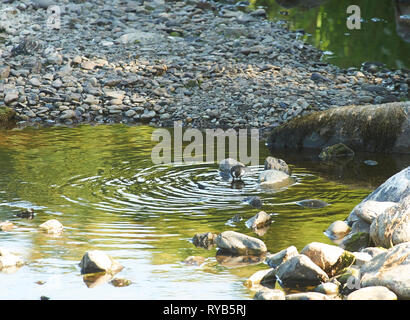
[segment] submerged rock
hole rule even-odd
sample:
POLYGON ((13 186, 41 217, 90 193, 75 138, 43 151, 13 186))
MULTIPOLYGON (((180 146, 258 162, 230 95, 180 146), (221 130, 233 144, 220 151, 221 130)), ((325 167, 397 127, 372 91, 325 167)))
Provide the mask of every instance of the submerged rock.
POLYGON ((3 231, 8 231, 12 230, 15 226, 14 224, 9 221, 3 221, 5 222, 0 222, 0 230, 3 231))
POLYGON ((215 243, 218 247, 224 251, 230 252, 234 254, 242 255, 255 254, 261 254, 266 253, 267 249, 266 246, 262 240, 252 237, 248 236, 244 234, 233 231, 225 231, 218 235, 215 241, 215 243))
POLYGON ((360 106, 354 105, 334 108, 324 111, 311 113, 299 118, 295 118, 284 124, 273 129, 268 140, 268 145, 272 153, 276 149, 286 149, 319 148, 338 143, 344 143, 357 151, 410 153, 410 120, 408 115, 410 111, 410 102, 396 102, 377 105, 364 105, 360 106))
POLYGON ((261 208, 262 206, 262 202, 260 198, 261 197, 256 196, 252 196, 252 197, 247 198, 244 200, 252 206, 252 207, 257 208, 261 208))
POLYGON ((0 128, 3 127, 7 127, 11 125, 14 121, 16 113, 15 113, 14 109, 4 106, 0 106, 0 128))
POLYGON ((395 293, 399 299, 410 299, 410 242, 406 242, 395 246, 384 252, 377 255, 371 260, 365 264, 360 269, 360 275, 361 273, 360 283, 361 287, 378 286, 382 286, 386 287, 395 293))
POLYGON ((283 287, 297 287, 314 286, 319 284, 323 282, 328 282, 329 278, 326 273, 309 258, 305 255, 299 254, 280 264, 276 270, 276 274, 282 283, 283 287))
POLYGON ((108 255, 102 251, 98 250, 93 250, 85 253, 79 265, 81 269, 81 274, 95 273, 104 272, 108 273, 113 274, 117 273, 123 269, 123 266, 113 259, 108 255))
POLYGON ((314 199, 304 199, 306 200, 297 201, 296 203, 301 206, 309 208, 320 208, 328 206, 329 204, 322 200, 314 199))
POLYGON ((188 256, 184 261, 185 264, 194 266, 198 266, 205 262, 205 258, 201 256, 188 256))
POLYGON ((0 270, 8 268, 24 266, 25 260, 11 253, 6 249, 2 248, 0 248, 0 270))
POLYGON ((264 170, 272 170, 270 169, 281 171, 282 171, 290 176, 291 172, 288 165, 284 160, 269 156, 269 157, 266 158, 264 165, 264 170))
POLYGON ((355 291, 351 293, 347 296, 347 300, 397 300, 397 295, 393 292, 388 289, 388 288, 381 286, 369 286, 371 287, 362 288, 355 291))
POLYGON ((115 278, 111 280, 110 283, 111 284, 115 287, 124 287, 128 286, 132 284, 132 281, 127 279, 119 278, 115 278))
POLYGON ((323 270, 330 276, 334 276, 340 273, 354 263, 355 259, 353 254, 342 249, 340 247, 317 242, 312 242, 304 247, 300 253, 307 256, 317 265, 323 270))
POLYGON ((390 207, 385 211, 376 217, 373 221, 370 228, 370 235, 371 239, 376 246, 381 246, 387 248, 391 247, 394 245, 410 241, 410 194, 398 204, 395 206, 390 207))
POLYGON ((343 143, 339 143, 334 145, 323 148, 320 154, 319 153, 319 158, 323 160, 331 160, 336 158, 347 157, 353 157, 354 155, 354 151, 343 143))
POLYGON ((263 262, 265 258, 264 254, 260 255, 238 255, 230 253, 227 253, 226 250, 218 250, 215 257, 217 262, 221 265, 228 268, 233 268, 259 264, 263 262))

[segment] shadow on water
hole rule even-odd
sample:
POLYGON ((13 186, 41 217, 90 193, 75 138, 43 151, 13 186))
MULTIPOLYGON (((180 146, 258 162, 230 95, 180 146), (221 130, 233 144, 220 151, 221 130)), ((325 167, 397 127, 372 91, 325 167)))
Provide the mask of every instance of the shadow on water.
POLYGON ((352 2, 348 0, 252 0, 251 7, 261 6, 266 8, 269 18, 276 21, 281 20, 287 21, 291 30, 302 30, 307 33, 302 37, 325 53, 323 59, 342 67, 360 66, 365 62, 377 62, 385 64, 389 68, 410 68, 410 15, 410 0, 360 0, 352 2), (346 9, 352 4, 360 6, 361 12, 361 30, 349 30, 346 25, 347 14, 346 9))

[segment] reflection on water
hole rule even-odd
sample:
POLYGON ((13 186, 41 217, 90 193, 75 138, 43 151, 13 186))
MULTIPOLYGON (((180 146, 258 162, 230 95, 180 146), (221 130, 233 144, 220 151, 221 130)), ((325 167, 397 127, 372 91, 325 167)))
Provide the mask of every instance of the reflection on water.
POLYGON ((303 38, 325 52, 324 59, 342 67, 360 66, 365 62, 376 62, 383 63, 389 68, 410 68, 410 0, 359 0, 353 2, 349 0, 251 0, 252 6, 262 6, 266 8, 270 19, 288 21, 291 29, 298 30, 303 29, 306 33, 303 38), (361 10, 361 30, 349 30, 346 26, 346 20, 349 15, 345 11, 349 5, 358 5, 361 10))
MULTIPOLYGON (((185 165, 181 164, 153 165, 149 156, 154 143, 150 140, 153 128, 114 125, 93 127, 26 129, 19 131, 0 131, 0 221, 10 220, 17 226, 10 231, 0 233, 0 246, 25 258, 29 264, 12 273, 0 272, 0 299, 37 299, 43 295, 56 299, 244 299, 252 297, 253 292, 243 285, 243 281, 257 270, 266 267, 255 258, 216 256, 216 247, 209 250, 196 247, 190 242, 194 234, 209 231, 215 233, 232 230, 261 238, 272 253, 291 245, 301 248, 311 241, 330 242, 322 233, 334 220, 345 218, 352 208, 370 192, 370 187, 349 178, 347 185, 341 184, 343 177, 337 174, 338 182, 333 182, 332 170, 321 170, 310 159, 291 155, 284 159, 291 163, 295 184, 278 190, 261 189, 257 182, 258 174, 268 153, 265 145, 260 146, 261 165, 252 167, 241 188, 233 188, 230 181, 224 180, 218 173, 216 164, 185 165), (109 283, 110 278, 83 278, 78 264, 86 250, 105 250, 126 268, 115 276, 132 281, 129 286, 118 288, 109 283), (265 233, 258 235, 244 225, 246 221, 261 209, 254 208, 244 200, 256 195, 261 198, 263 211, 272 214, 273 220, 265 233), (50 235, 39 231, 38 226, 50 218, 58 219, 66 228, 61 236, 50 235), (317 209, 309 208, 296 203, 305 199, 318 199, 330 205, 317 209), (33 220, 19 218, 15 215, 25 208, 34 208, 36 214, 33 220), (202 256, 206 261, 199 266, 191 266, 182 262, 189 256, 202 256), (226 223, 237 213, 244 219, 226 223)), ((378 184, 396 171, 397 167, 390 166, 384 171, 379 171, 388 161, 380 158, 377 165, 364 176, 378 184)))

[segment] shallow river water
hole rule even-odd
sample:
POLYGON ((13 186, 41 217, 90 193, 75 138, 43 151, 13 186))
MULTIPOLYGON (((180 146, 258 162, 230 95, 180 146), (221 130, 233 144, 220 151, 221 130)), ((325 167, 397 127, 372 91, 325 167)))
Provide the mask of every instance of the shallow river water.
POLYGON ((322 232, 335 220, 345 218, 353 207, 375 187, 407 164, 409 159, 394 159, 373 155, 372 159, 380 162, 377 167, 369 167, 362 163, 363 158, 349 164, 326 165, 317 161, 315 156, 281 155, 292 167, 295 183, 288 188, 277 190, 264 190, 257 184, 257 178, 268 152, 264 144, 260 145, 260 166, 253 166, 242 189, 232 189, 230 181, 224 181, 218 173, 217 164, 182 164, 152 165, 151 151, 156 142, 151 141, 152 127, 131 127, 122 125, 92 126, 85 125, 74 128, 55 127, 51 128, 0 131, 0 221, 10 220, 17 226, 10 232, 0 232, 0 246, 23 257, 29 264, 13 271, 0 273, 0 299, 39 299, 42 295, 55 299, 250 299, 255 293, 243 285, 243 281, 257 270, 267 267, 263 264, 236 266, 227 261, 217 261, 215 249, 196 248, 191 242, 193 235, 199 232, 234 230, 262 239, 272 253, 294 244, 299 250, 312 241, 331 243, 322 232), (102 249, 125 267, 116 277, 131 280, 132 284, 126 287, 115 287, 102 279, 88 287, 80 273, 79 263, 86 250, 102 249), (258 235, 245 227, 245 221, 259 211, 244 201, 248 196, 258 195, 263 201, 262 210, 273 215, 273 222, 263 235, 258 235), (66 228, 61 236, 52 236, 39 231, 38 225, 52 218, 58 219, 66 228), (305 199, 322 199, 330 205, 319 209, 303 208, 295 202, 305 199), (186 265, 182 261, 193 254, 206 257, 205 263, 198 267, 186 265), (36 214, 33 220, 19 218, 14 215, 28 207, 34 208, 36 214), (244 220, 231 224, 226 222, 238 213, 244 220))

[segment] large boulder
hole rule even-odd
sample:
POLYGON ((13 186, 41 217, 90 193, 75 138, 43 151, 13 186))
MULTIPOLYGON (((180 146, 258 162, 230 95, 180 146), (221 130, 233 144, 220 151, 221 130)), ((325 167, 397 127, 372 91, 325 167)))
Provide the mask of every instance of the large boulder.
POLYGON ((410 165, 408 167, 397 173, 391 177, 366 197, 362 202, 369 201, 367 200, 382 201, 399 202, 405 198, 406 196, 410 194, 410 165))
POLYGON ((223 251, 232 253, 240 255, 257 254, 264 254, 267 250, 266 246, 262 240, 252 237, 248 236, 244 234, 233 231, 225 231, 218 235, 214 243, 223 251))
POLYGON ((354 219, 353 216, 361 219, 370 224, 371 224, 376 217, 385 211, 389 208, 396 205, 396 202, 386 201, 380 201, 369 200, 362 202, 355 207, 351 213, 352 217, 351 219, 354 219))
POLYGON ((410 121, 409 117, 410 107, 410 102, 397 102, 377 105, 365 105, 359 106, 355 105, 332 108, 328 110, 313 113, 293 119, 281 126, 274 128, 268 139, 268 145, 272 153, 277 149, 290 149, 295 150, 305 148, 320 149, 324 147, 343 142, 355 151, 405 153, 410 153, 410 121))
POLYGON ((337 246, 316 242, 312 242, 304 247, 300 253, 307 256, 317 265, 323 270, 330 276, 334 276, 341 272, 354 263, 355 259, 354 255, 348 252, 337 246))
POLYGON ((399 244, 391 248, 385 252, 380 253, 360 268, 360 287, 379 286, 384 286, 392 291, 401 299, 410 299, 410 242, 399 244))
POLYGON ((381 246, 387 248, 397 244, 410 241, 410 194, 398 204, 395 206, 389 208, 384 212, 375 218, 372 223, 370 229, 370 235, 371 239, 376 246, 381 246))
POLYGON ((279 279, 284 287, 300 287, 315 286, 323 282, 328 282, 329 278, 327 274, 308 257, 302 254, 299 254, 280 264, 276 270, 276 275, 279 279))
POLYGON ((85 253, 80 263, 81 273, 83 274, 103 272, 114 274, 122 270, 124 267, 108 255, 102 251, 98 250, 93 250, 85 253))

